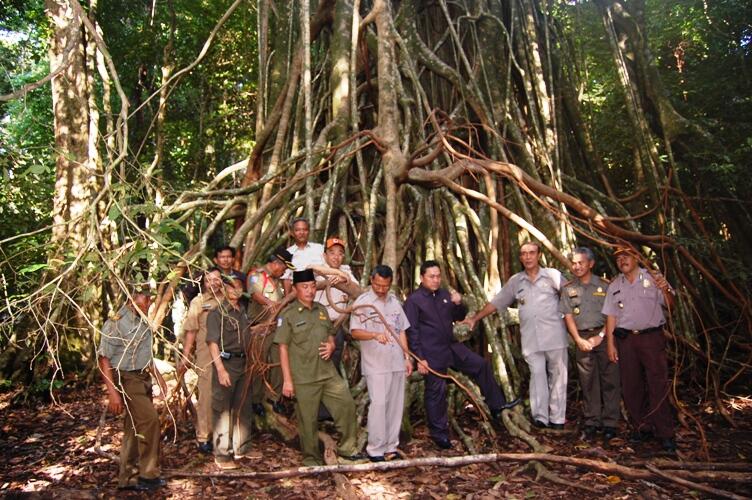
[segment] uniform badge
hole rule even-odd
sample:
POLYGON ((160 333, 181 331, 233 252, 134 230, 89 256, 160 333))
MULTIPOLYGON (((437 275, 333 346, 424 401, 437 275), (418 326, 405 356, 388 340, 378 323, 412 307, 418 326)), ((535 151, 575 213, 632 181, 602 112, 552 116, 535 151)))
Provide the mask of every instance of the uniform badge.
POLYGON ((306 324, 306 321, 300 321, 295 324, 296 327, 302 326, 306 324))
POLYGON ((651 287, 651 282, 647 278, 643 280, 643 286, 644 288, 648 288, 651 287))
POLYGON ((320 311, 319 316, 319 320, 327 320, 328 318, 328 316, 322 311, 320 311))
POLYGON ((283 323, 283 318, 281 317, 280 316, 277 320, 277 327, 281 327, 283 323))
POLYGON ((579 307, 575 307, 573 310, 574 315, 579 315, 580 313, 580 309, 579 307))
POLYGON ((443 299, 443 301, 445 304, 448 303, 447 299, 443 299))
POLYGON ((254 275, 252 275, 250 279, 251 283, 256 283, 258 280, 258 276, 254 275))
POLYGON ((619 301, 618 303, 618 307, 621 309, 625 308, 624 307, 624 306, 623 302, 619 301))
POLYGON ((603 293, 603 289, 602 287, 598 287, 596 291, 599 293, 603 293))
POLYGON ((576 289, 572 288, 573 289, 569 289, 568 293, 569 297, 577 297, 578 295, 578 293, 576 289))

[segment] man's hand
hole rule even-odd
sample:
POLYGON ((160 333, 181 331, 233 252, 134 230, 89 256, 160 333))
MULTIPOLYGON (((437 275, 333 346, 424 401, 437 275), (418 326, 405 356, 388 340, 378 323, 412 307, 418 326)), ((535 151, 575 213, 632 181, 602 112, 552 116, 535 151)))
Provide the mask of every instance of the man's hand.
POLYGON ((666 279, 660 271, 654 270, 650 270, 649 272, 652 276, 654 280, 657 287, 662 291, 666 292, 670 289, 670 285, 668 283, 666 279))
POLYGON ((604 337, 600 335, 596 335, 588 339, 588 343, 590 343, 593 348, 597 347, 598 346, 604 341, 604 337))
POLYGON ((229 375, 226 369, 222 366, 217 366, 217 380, 220 385, 224 387, 231 387, 231 380, 229 375))
POLYGON ((123 405, 123 401, 121 395, 117 392, 110 392, 108 395, 108 406, 107 404, 108 411, 114 415, 119 415, 124 411, 123 405))
POLYGON ((295 393, 294 392, 294 386, 292 381, 284 381, 283 384, 282 389, 282 393, 284 397, 290 398, 294 397, 295 393))
POLYGON ((462 297, 460 293, 455 290, 450 290, 450 298, 451 302, 457 305, 461 304, 462 300, 462 297))
POLYGON ((589 340, 586 340, 581 337, 577 337, 575 341, 576 344, 579 349, 583 352, 590 352, 593 348, 594 347, 589 340))
POLYGON ((428 362, 424 359, 418 361, 417 366, 418 372, 422 375, 427 375, 429 372, 429 366, 428 362))
POLYGON ((346 281, 342 276, 336 275, 331 275, 327 276, 327 278, 328 283, 333 286, 342 283, 346 281))
POLYGON ((607 353, 609 360, 613 363, 618 363, 618 353, 613 341, 608 341, 607 344, 607 353))
POLYGON ((319 348, 319 354, 321 358, 325 360, 329 360, 334 351, 336 347, 334 342, 326 341, 320 343, 319 348))
POLYGON ((381 344, 385 345, 391 343, 391 337, 392 336, 387 333, 376 333, 373 339, 381 344))
POLYGON ((477 322, 477 321, 474 316, 468 316, 457 324, 464 325, 462 324, 467 325, 470 330, 474 329, 477 322))
POLYGON ((413 371, 413 364, 411 359, 406 357, 405 361, 406 375, 406 377, 410 377, 413 371))

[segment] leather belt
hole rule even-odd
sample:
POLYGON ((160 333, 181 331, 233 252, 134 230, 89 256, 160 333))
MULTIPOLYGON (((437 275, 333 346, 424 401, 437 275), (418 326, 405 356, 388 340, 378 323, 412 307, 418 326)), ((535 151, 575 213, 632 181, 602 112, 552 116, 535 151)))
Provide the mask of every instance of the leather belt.
POLYGON ((224 351, 220 353, 220 358, 227 360, 233 358, 244 358, 246 357, 245 353, 239 352, 240 353, 226 352, 224 351))
POLYGON ((598 326, 600 327, 596 327, 587 329, 581 329, 577 331, 580 333, 585 333, 600 332, 603 328, 603 326, 598 326))
POLYGON ((617 337, 622 339, 627 337, 629 335, 644 335, 663 330, 663 326, 659 326, 657 327, 653 327, 641 330, 632 330, 621 328, 615 328, 614 333, 617 337))

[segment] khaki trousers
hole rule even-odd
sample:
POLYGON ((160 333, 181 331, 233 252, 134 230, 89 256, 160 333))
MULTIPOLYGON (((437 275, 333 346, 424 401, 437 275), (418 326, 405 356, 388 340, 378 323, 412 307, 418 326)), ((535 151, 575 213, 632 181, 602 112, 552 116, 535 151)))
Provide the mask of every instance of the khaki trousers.
POLYGON ((161 472, 159 462, 160 440, 160 427, 159 418, 151 400, 151 390, 152 382, 150 373, 148 369, 140 372, 115 371, 115 384, 121 388, 125 407, 124 414, 124 433, 120 453, 120 460, 118 485, 122 487, 135 485, 139 477, 150 479, 159 477, 161 472))
POLYGON ((198 391, 196 434, 197 441, 201 443, 209 441, 210 439, 212 427, 212 383, 214 376, 214 368, 212 362, 211 354, 206 342, 205 331, 202 335, 197 335, 196 342, 196 370, 198 377, 197 387, 198 391))
POLYGON ((568 360, 567 348, 557 349, 537 352, 524 356, 530 370, 530 382, 529 386, 531 414, 534 420, 538 420, 546 424, 565 424, 568 370, 567 366, 568 360))
POLYGON ((376 457, 382 456, 386 453, 396 452, 399 441, 399 434, 401 426, 404 403, 405 383, 405 371, 365 375, 370 402, 367 425, 368 433, 368 442, 366 450, 368 455, 376 457))

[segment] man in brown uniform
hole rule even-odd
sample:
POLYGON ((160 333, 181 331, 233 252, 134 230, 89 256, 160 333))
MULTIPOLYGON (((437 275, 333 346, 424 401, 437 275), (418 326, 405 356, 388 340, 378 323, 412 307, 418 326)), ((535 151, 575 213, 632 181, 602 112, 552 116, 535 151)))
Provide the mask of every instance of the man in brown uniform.
POLYGON ((207 315, 207 342, 215 370, 212 386, 213 440, 215 463, 222 469, 238 469, 235 459, 246 458, 256 458, 261 456, 251 451, 251 427, 252 417, 248 375, 246 368, 247 350, 250 344, 250 323, 245 308, 238 303, 243 293, 243 285, 240 279, 227 278, 226 294, 227 299, 207 315))
POLYGON ((589 248, 581 247, 574 250, 572 258, 574 279, 563 285, 560 298, 560 311, 564 316, 567 329, 576 345, 576 361, 584 402, 585 436, 591 438, 602 428, 606 441, 616 437, 620 411, 620 388, 618 367, 609 361, 603 339, 605 335, 603 331, 605 320, 602 310, 608 284, 592 273, 594 263, 594 254, 589 248))
POLYGON ((607 351, 610 360, 619 365, 624 400, 632 430, 630 442, 639 443, 651 432, 660 440, 665 451, 673 452, 677 449, 674 441, 673 419, 669 402, 670 386, 664 331, 665 319, 663 308, 673 306, 674 292, 664 277, 657 271, 650 272, 638 265, 637 251, 630 247, 618 247, 615 253, 617 266, 621 272, 610 284, 602 312, 607 315, 606 328, 607 351))
MULTIPOLYGON (((295 268, 292 264, 292 255, 281 246, 269 256, 265 265, 249 272, 247 288, 250 294, 249 315, 252 324, 257 325, 269 322, 274 319, 281 307, 285 295, 283 286, 280 279, 286 270, 295 268)), ((253 376, 252 391, 253 409, 256 414, 263 416, 265 412, 263 405, 265 384, 264 377, 268 380, 274 395, 273 405, 278 411, 282 411, 277 402, 281 392, 282 382, 281 369, 277 366, 272 368, 263 376, 253 376)), ((255 343, 261 342, 260 358, 264 363, 279 364, 279 349, 273 344, 275 327, 273 323, 265 330, 257 334, 263 335, 263 339, 254 339, 255 343)))
POLYGON ((194 345, 196 352, 195 367, 198 377, 197 387, 198 391, 197 418, 195 431, 199 451, 207 454, 212 452, 213 447, 211 439, 212 417, 211 402, 213 371, 212 360, 206 340, 206 323, 209 312, 217 308, 224 295, 224 288, 219 269, 214 269, 205 273, 202 281, 203 291, 192 300, 184 324, 183 351, 178 376, 182 376, 190 361, 194 345))
POLYGON ((320 403, 324 403, 332 415, 337 429, 342 435, 338 452, 345 460, 361 460, 365 457, 357 452, 357 421, 355 404, 344 380, 337 373, 331 361, 331 356, 335 348, 334 338, 331 331, 331 324, 324 306, 313 301, 316 291, 314 272, 310 270, 293 272, 293 283, 296 293, 296 300, 286 307, 279 316, 275 340, 279 345, 283 380, 283 396, 296 398, 295 408, 304 465, 323 465, 319 444, 317 415, 320 403))
POLYGON ((151 399, 152 373, 157 380, 163 396, 167 393, 166 384, 153 363, 152 352, 152 330, 139 313, 147 314, 151 297, 141 292, 134 292, 128 304, 123 306, 115 317, 107 321, 103 326, 98 353, 98 364, 107 389, 108 397, 108 410, 117 416, 125 410, 124 433, 121 447, 118 485, 120 489, 143 491, 157 488, 167 483, 160 477, 159 453, 160 435, 159 418, 151 399))

